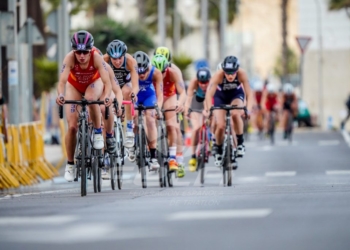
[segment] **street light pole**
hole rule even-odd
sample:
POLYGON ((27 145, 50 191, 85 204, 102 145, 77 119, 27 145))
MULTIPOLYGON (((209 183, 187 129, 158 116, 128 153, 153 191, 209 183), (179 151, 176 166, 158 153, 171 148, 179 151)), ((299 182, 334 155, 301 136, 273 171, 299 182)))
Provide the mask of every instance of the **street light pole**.
POLYGON ((201 12, 202 26, 202 30, 203 48, 203 53, 204 59, 209 60, 209 42, 208 19, 208 0, 201 0, 201 12))
MULTIPOLYGON (((13 59, 9 63, 9 71, 11 71, 9 75, 10 76, 9 83, 9 123, 16 125, 19 123, 19 95, 18 72, 18 61, 17 50, 18 46, 17 27, 17 0, 8 0, 8 10, 14 13, 13 19, 14 21, 14 43, 9 49, 13 49, 13 51, 10 59, 13 59), (11 72, 14 71, 13 77, 11 77, 11 72)), ((31 105, 31 103, 28 104, 31 105)))
POLYGON ((166 23, 165 18, 165 0, 158 0, 158 35, 160 44, 158 45, 165 46, 165 33, 166 29, 165 24, 166 23))
POLYGON ((221 44, 220 51, 220 60, 223 60, 226 54, 226 27, 228 20, 228 4, 227 0, 221 0, 220 3, 220 39, 221 43, 218 44, 221 44))
POLYGON ((321 8, 320 3, 318 0, 314 0, 317 6, 317 12, 316 10, 317 18, 318 42, 319 46, 319 50, 318 57, 319 57, 318 62, 318 79, 319 87, 318 85, 319 91, 318 97, 319 111, 319 125, 322 129, 324 123, 323 118, 323 99, 322 101, 323 95, 323 44, 322 31, 322 27, 321 8))

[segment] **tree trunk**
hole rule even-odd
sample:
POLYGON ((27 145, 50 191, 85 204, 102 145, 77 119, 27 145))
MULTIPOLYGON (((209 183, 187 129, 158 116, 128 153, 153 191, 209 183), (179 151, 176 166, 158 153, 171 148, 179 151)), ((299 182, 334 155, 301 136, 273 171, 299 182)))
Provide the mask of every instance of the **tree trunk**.
POLYGON ((287 37, 288 33, 287 28, 288 17, 287 10, 288 4, 288 0, 282 0, 281 8, 282 12, 282 66, 283 70, 282 83, 286 81, 288 81, 288 52, 287 37))
POLYGON ((145 17, 145 0, 137 0, 137 3, 139 15, 139 21, 144 21, 145 17))
POLYGON ((107 16, 108 5, 108 1, 106 0, 101 0, 97 2, 99 3, 95 5, 93 11, 95 16, 101 15, 105 15, 107 16))
MULTIPOLYGON (((43 36, 45 35, 44 30, 44 23, 43 14, 40 3, 40 0, 31 0, 27 5, 27 16, 32 18, 35 22, 35 26, 36 25, 43 36)), ((34 59, 39 58, 47 53, 46 52, 46 45, 35 45, 37 46, 33 46, 33 62, 29 62, 34 64, 34 59)), ((39 89, 37 83, 34 79, 33 88, 35 97, 39 97, 41 93, 38 93, 34 91, 38 89, 39 89)), ((34 70, 34 76, 35 74, 35 68, 34 70)))

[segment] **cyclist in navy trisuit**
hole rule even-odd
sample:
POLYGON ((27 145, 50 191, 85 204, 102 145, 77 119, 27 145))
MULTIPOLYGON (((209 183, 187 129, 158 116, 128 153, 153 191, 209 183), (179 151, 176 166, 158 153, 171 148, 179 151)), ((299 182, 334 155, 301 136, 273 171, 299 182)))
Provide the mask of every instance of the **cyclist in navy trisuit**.
MULTIPOLYGON (((227 56, 221 64, 222 69, 219 69, 210 80, 210 84, 207 91, 205 100, 206 104, 206 115, 209 115, 210 108, 213 106, 212 101, 214 96, 214 106, 229 105, 236 105, 239 107, 246 105, 247 109, 248 119, 252 103, 251 97, 252 98, 247 75, 243 69, 239 68, 239 60, 234 56, 227 56)), ((226 123, 225 118, 226 111, 222 110, 215 110, 213 112, 216 125, 215 132, 216 143, 213 148, 215 154, 215 160, 216 164, 222 160, 222 147, 224 136, 226 123)), ((241 117, 244 113, 242 110, 233 110, 231 112, 237 139, 237 157, 243 157, 245 151, 243 133, 243 121, 241 117)))

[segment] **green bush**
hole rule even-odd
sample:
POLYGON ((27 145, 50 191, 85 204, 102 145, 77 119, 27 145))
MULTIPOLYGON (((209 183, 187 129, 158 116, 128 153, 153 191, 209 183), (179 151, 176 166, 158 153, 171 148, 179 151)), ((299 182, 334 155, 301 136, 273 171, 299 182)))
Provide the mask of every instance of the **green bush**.
POLYGON ((34 90, 36 96, 40 95, 43 91, 49 91, 53 88, 54 88, 58 80, 58 63, 54 61, 50 61, 46 56, 39 58, 34 60, 34 64, 35 68, 34 77, 38 85, 38 88, 34 90))

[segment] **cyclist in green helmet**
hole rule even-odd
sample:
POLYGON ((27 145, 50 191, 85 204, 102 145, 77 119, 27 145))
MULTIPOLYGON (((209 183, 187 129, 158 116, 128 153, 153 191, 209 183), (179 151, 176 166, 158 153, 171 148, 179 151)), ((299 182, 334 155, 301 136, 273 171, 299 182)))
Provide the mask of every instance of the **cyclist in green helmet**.
MULTIPOLYGON (((181 178, 185 176, 185 166, 183 160, 183 139, 180 127, 180 122, 176 128, 177 138, 177 148, 176 157, 178 164, 179 168, 178 173, 178 177, 180 177, 181 178)), ((160 46, 162 47, 159 47, 155 50, 154 55, 161 54, 159 55, 164 55, 167 59, 169 63, 169 67, 175 70, 179 77, 183 84, 184 82, 181 70, 173 63, 170 62, 172 58, 172 55, 170 50, 166 47, 160 46)))
MULTIPOLYGON (((163 109, 172 109, 176 108, 175 112, 173 111, 165 113, 167 132, 168 132, 169 148, 169 169, 179 171, 178 164, 176 157, 176 150, 177 136, 177 126, 176 113, 182 112, 186 98, 186 94, 184 85, 181 79, 177 73, 173 68, 169 67, 169 63, 165 56, 157 54, 152 59, 152 64, 162 72, 163 78, 163 97, 164 95, 163 109), (176 96, 176 92, 179 93, 179 99, 177 100, 176 96)), ((185 175, 181 175, 181 170, 180 173, 178 171, 178 177, 182 177, 185 175)))

